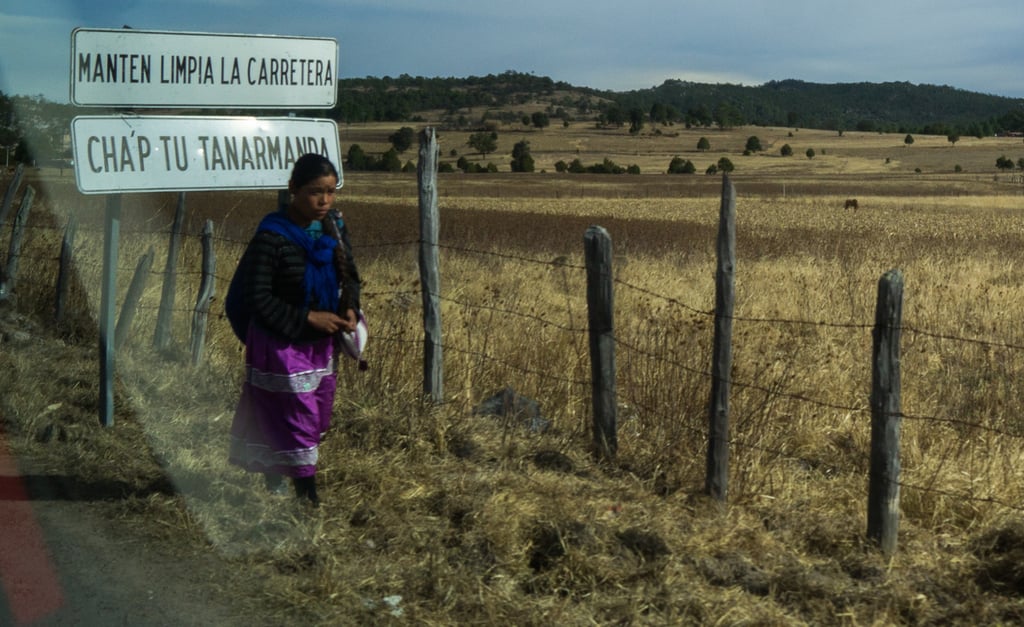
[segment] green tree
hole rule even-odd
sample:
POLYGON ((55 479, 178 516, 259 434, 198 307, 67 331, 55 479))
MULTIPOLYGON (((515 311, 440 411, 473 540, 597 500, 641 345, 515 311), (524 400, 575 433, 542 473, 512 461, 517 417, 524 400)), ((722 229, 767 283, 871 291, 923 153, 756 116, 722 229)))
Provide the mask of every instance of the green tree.
POLYGON ((701 104, 687 110, 685 118, 688 127, 693 126, 710 127, 714 121, 714 117, 706 104, 701 104))
POLYGON ((650 107, 649 117, 650 121, 654 124, 668 125, 668 109, 662 102, 656 102, 650 107))
POLYGON ((760 139, 756 136, 751 136, 746 140, 745 150, 751 152, 759 152, 763 150, 762 145, 760 139))
POLYGON ((785 157, 793 156, 793 149, 788 143, 783 145, 780 151, 781 155, 785 157))
POLYGON ((1004 155, 997 158, 996 163, 996 167, 1001 170, 1010 170, 1014 169, 1015 165, 1012 159, 1007 157, 1004 155))
POLYGON ((723 156, 718 160, 717 165, 719 170, 726 173, 734 171, 734 166, 730 159, 723 156))
POLYGON ((366 154, 359 144, 352 144, 348 151, 346 159, 346 165, 348 169, 355 171, 359 171, 368 169, 368 163, 366 154))
POLYGON ((411 147, 415 138, 415 131, 410 127, 402 127, 397 131, 389 135, 388 139, 394 148, 399 153, 403 153, 411 147))
POLYGON ((697 149, 702 152, 707 152, 705 151, 710 150, 711 146, 709 140, 705 137, 701 137, 697 144, 697 149))
POLYGON ((541 112, 535 112, 531 114, 530 119, 533 126, 539 129, 544 129, 550 125, 550 120, 549 116, 545 113, 541 112))
POLYGON ((691 160, 685 160, 678 156, 675 156, 670 162, 668 169, 668 173, 673 174, 692 174, 696 172, 696 168, 691 160))
POLYGON ((627 118, 626 114, 618 105, 613 105, 604 113, 604 118, 607 124, 613 126, 620 127, 624 125, 627 118))
POLYGON ((722 130, 729 129, 743 124, 743 117, 741 112, 733 104, 726 102, 722 102, 715 108, 715 118, 722 130))
POLYGON ((403 166, 403 165, 396 149, 391 148, 382 155, 381 162, 381 169, 390 172, 400 172, 403 166))
POLYGON ((808 148, 805 154, 806 154, 807 158, 812 160, 815 156, 815 152, 813 148, 808 148))
POLYGON ((951 133, 947 135, 947 139, 954 147, 957 142, 958 142, 960 138, 959 134, 953 133, 951 133))
POLYGON ((644 112, 639 108, 635 107, 629 110, 629 118, 630 122, 629 133, 635 135, 639 133, 643 129, 645 116, 644 112))
POLYGON ((511 168, 512 172, 534 172, 535 165, 534 160, 530 153, 530 147, 529 142, 525 140, 521 140, 514 145, 512 155, 511 168))
POLYGON ((468 145, 479 153, 485 158, 487 154, 495 152, 497 148, 497 133, 493 132, 482 131, 471 134, 467 142, 468 145))
POLYGON ((912 145, 914 143, 914 139, 911 134, 908 133, 905 137, 904 140, 904 144, 908 146, 912 145))

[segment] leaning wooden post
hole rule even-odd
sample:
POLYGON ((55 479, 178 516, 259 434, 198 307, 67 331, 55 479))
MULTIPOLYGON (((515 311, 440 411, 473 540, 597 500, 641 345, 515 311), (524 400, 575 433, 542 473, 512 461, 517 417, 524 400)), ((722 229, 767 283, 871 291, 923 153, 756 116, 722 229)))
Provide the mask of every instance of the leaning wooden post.
POLYGON ((873 339, 871 404, 872 415, 867 536, 878 543, 888 557, 896 551, 899 519, 899 481, 900 467, 899 444, 901 420, 900 331, 902 317, 903 277, 899 270, 890 270, 879 279, 873 339))
POLYGON ((19 163, 16 168, 12 180, 4 194, 0 207, 0 227, 4 226, 8 214, 13 203, 14 198, 21 183, 23 176, 25 167, 23 163, 19 163))
POLYGON ((617 410, 613 286, 611 239, 604 227, 590 226, 584 234, 585 262, 587 273, 588 331, 591 362, 594 453, 607 459, 613 459, 617 452, 617 435, 616 414, 617 410))
POLYGON ((21 255, 21 250, 27 218, 34 201, 35 190, 30 185, 26 189, 14 221, 13 228, 5 271, 0 279, 0 300, 6 300, 14 289, 21 255))
POLYGON ((71 213, 62 241, 56 289, 54 318, 56 322, 61 322, 64 317, 70 277, 73 267, 73 249, 77 228, 78 221, 75 213, 71 213))
POLYGON ((727 500, 728 471, 729 467, 729 399, 732 356, 732 325, 735 303, 735 190, 727 174, 723 176, 719 229, 717 240, 716 296, 712 365, 711 396, 709 406, 709 424, 705 491, 713 498, 723 502, 727 500))
POLYGON ((115 330, 115 351, 120 351, 129 334, 147 279, 152 267, 155 252, 151 246, 146 254, 140 259, 125 296, 115 330))
POLYGON ((180 192, 174 217, 165 265, 161 297, 154 337, 154 347, 160 350, 166 349, 170 343, 170 334, 176 294, 176 282, 177 268, 185 211, 185 192, 180 192))
POLYGON ((419 263, 423 308, 424 340, 424 376, 423 392, 436 403, 443 402, 443 356, 440 299, 440 281, 438 244, 439 236, 439 223, 437 173, 439 149, 434 129, 428 127, 420 133, 418 176, 420 227, 419 263))
POLYGON ((191 336, 191 344, 192 366, 198 365, 202 360, 210 306, 213 297, 215 281, 215 255, 213 245, 213 220, 207 220, 202 233, 202 277, 196 304, 193 313, 191 336))

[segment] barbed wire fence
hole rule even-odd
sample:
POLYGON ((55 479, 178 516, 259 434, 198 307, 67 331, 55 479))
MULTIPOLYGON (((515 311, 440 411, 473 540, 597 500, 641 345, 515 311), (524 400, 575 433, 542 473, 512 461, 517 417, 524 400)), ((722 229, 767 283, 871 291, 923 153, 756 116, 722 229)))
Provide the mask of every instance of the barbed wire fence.
MULTIPOLYGON (((723 378, 712 370, 707 330, 722 313, 622 279, 610 268, 604 269, 618 298, 657 300, 692 321, 668 334, 655 328, 656 322, 631 322, 631 333, 618 324, 597 331, 608 333, 615 353, 611 407, 597 410, 585 402, 596 397, 588 339, 595 331, 585 310, 592 305, 572 289, 586 284, 587 265, 570 262, 571 254, 549 259, 437 241, 435 245, 449 255, 529 271, 561 285, 561 303, 528 304, 522 295, 501 294, 497 287, 483 298, 444 285, 458 285, 458 276, 448 276, 434 297, 466 321, 462 329, 447 327, 441 347, 469 389, 475 381, 518 377, 545 399, 593 422, 595 453, 614 458, 619 429, 653 442, 653 456, 664 455, 692 468, 700 466, 700 452, 711 445, 710 409, 694 413, 694 398, 710 399, 709 385, 723 378), (547 364, 521 346, 514 355, 499 351, 496 340, 474 332, 473 320, 488 317, 488 328, 528 328, 531 336, 569 347, 570 360, 547 364), (660 385, 668 376, 678 380, 675 386, 660 385), (684 443, 683 450, 666 450, 684 443), (598 411, 612 412, 596 419, 598 411)), ((1008 498, 992 495, 1005 467, 1020 463, 1024 428, 983 417, 905 412, 900 407, 879 413, 866 394, 853 392, 846 403, 823 393, 792 389, 784 377, 747 379, 735 369, 726 376, 729 386, 749 397, 744 415, 724 433, 726 451, 826 475, 845 473, 870 474, 872 464, 864 452, 825 461, 787 443, 784 436, 765 437, 764 423, 786 413, 804 412, 826 422, 837 416, 884 419, 897 437, 901 423, 932 426, 956 436, 939 457, 953 459, 966 447, 1005 451, 1006 456, 983 463, 981 475, 964 476, 962 483, 951 487, 939 477, 945 461, 933 465, 931 476, 910 468, 908 480, 899 476, 898 448, 880 484, 889 492, 883 501, 890 509, 900 490, 915 499, 955 499, 1016 512, 1024 507, 1008 498)), ((70 210, 62 226, 59 213, 29 215, 34 191, 21 193, 23 216, 12 221, 3 262, 4 300, 23 295, 38 303, 62 303, 58 289, 77 289, 82 303, 81 294, 97 290, 85 277, 97 277, 102 263, 95 250, 103 229, 77 225, 70 210), (17 270, 33 267, 33 284, 17 284, 17 270), (60 287, 60 277, 71 274, 80 282, 77 288, 60 287), (52 275, 50 284, 38 280, 52 275)), ((729 315, 731 324, 762 328, 801 328, 877 336, 882 331, 895 331, 910 339, 1004 353, 1020 352, 1024 345, 924 328, 898 321, 887 326, 877 323, 729 315)), ((393 289, 369 289, 363 295, 378 311, 372 340, 407 356, 423 350, 425 341, 414 321, 423 286, 395 285, 393 289)), ((184 300, 169 311, 178 334, 195 311, 204 273, 197 233, 181 236, 184 263, 174 271, 184 300)), ((133 241, 123 258, 138 257, 142 263, 121 260, 119 269, 143 282, 166 280, 166 270, 153 263, 153 248, 165 254, 173 231, 123 230, 121 236, 133 241)), ((205 236, 224 254, 213 274, 214 283, 225 288, 246 240, 209 233, 205 236)), ((122 342, 156 318, 162 306, 150 290, 136 302, 122 302, 122 318, 138 311, 150 313, 125 323, 122 342)), ((424 239, 356 244, 357 254, 386 250, 411 256, 424 239)), ((893 520, 884 530, 868 529, 888 553, 895 549, 893 520)), ((738 474, 723 479, 751 486, 741 493, 754 493, 760 481, 745 475, 741 464, 738 474)), ((6 182, 5 207, 14 207, 21 176, 6 182)), ((663 467, 655 477, 658 489, 668 493, 675 489, 663 467)), ((227 328, 226 318, 213 307, 209 313, 215 327, 227 328)), ((0 227, 8 235, 5 209, 0 227)))

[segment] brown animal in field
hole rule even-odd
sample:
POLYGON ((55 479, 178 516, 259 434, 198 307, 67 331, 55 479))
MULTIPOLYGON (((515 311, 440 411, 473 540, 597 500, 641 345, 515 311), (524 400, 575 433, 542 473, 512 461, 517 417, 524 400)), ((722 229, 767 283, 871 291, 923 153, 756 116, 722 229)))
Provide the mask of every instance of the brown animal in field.
POLYGON ((847 199, 844 205, 844 209, 854 209, 854 210, 858 209, 858 203, 857 199, 847 199))

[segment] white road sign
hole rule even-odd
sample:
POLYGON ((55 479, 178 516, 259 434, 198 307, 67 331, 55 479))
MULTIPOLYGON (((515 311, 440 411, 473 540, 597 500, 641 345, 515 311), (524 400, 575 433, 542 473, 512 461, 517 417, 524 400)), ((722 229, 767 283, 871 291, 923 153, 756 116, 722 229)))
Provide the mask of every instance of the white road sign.
POLYGON ((294 162, 303 154, 313 152, 327 156, 337 167, 341 179, 341 156, 337 123, 328 119, 294 118, 159 116, 81 116, 73 119, 71 129, 75 176, 79 191, 85 194, 166 191, 254 189, 285 189, 294 162))
POLYGON ((77 28, 72 31, 70 100, 74 105, 144 108, 208 108, 221 107, 244 108, 329 108, 335 106, 337 97, 338 45, 335 39, 232 34, 151 31, 128 29, 93 29, 77 28))

